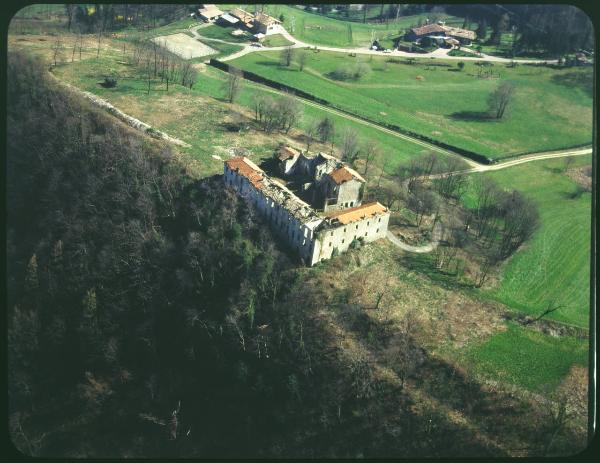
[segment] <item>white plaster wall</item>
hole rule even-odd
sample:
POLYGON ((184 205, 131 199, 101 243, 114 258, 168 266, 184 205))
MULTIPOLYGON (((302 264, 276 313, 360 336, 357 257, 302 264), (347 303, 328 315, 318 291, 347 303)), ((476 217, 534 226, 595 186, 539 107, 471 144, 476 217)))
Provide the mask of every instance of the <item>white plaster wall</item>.
POLYGON ((341 253, 346 251, 354 239, 362 238, 366 242, 371 242, 386 236, 389 219, 389 212, 375 217, 371 217, 332 229, 322 232, 321 245, 321 249, 317 259, 329 259, 336 248, 341 253))
POLYGON ((244 177, 231 170, 225 164, 224 173, 224 179, 226 184, 236 190, 241 195, 256 205, 258 210, 264 215, 274 231, 285 238, 289 246, 297 252, 310 267, 321 260, 330 258, 335 247, 341 253, 347 250, 354 239, 362 238, 366 242, 371 242, 386 236, 389 219, 389 212, 378 216, 367 218, 350 224, 344 225, 315 234, 311 228, 302 223, 294 217, 283 207, 270 198, 266 197, 244 177))

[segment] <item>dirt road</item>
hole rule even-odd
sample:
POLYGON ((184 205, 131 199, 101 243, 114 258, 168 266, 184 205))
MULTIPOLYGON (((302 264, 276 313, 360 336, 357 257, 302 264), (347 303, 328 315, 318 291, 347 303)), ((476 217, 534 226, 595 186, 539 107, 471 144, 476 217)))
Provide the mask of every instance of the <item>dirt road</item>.
MULTIPOLYGON (((484 61, 504 63, 509 63, 513 61, 520 63, 555 63, 557 60, 515 59, 515 60, 483 54, 478 56, 474 51, 474 56, 470 57, 456 56, 448 56, 450 49, 439 48, 429 53, 411 53, 395 50, 385 54, 381 51, 372 50, 366 47, 342 48, 338 47, 320 46, 300 41, 290 34, 287 30, 283 29, 281 35, 293 43, 292 48, 317 48, 320 50, 347 54, 351 53, 369 55, 374 55, 394 57, 417 58, 438 58, 451 60, 470 61, 484 61)), ((221 61, 230 61, 250 53, 258 51, 274 51, 281 50, 288 47, 254 47, 247 45, 244 49, 229 56, 221 59, 221 61)))

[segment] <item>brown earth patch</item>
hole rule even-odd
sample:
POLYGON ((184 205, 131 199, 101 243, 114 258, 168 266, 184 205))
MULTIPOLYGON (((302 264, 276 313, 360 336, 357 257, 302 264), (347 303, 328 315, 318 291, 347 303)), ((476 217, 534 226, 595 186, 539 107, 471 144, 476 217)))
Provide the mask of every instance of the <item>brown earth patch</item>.
POLYGON ((566 171, 566 175, 571 179, 584 188, 588 191, 592 190, 592 166, 584 166, 577 168, 573 168, 566 171))

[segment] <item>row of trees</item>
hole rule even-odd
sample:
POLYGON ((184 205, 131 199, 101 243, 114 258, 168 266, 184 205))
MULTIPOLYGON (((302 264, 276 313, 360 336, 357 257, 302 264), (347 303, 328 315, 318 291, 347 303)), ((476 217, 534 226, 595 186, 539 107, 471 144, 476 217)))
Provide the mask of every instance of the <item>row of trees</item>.
POLYGON ((65 5, 66 21, 66 26, 69 31, 76 28, 86 33, 92 33, 99 30, 104 31, 116 30, 128 27, 147 28, 155 28, 186 16, 189 11, 189 7, 185 5, 153 4, 145 4, 125 3, 123 4, 95 4, 85 5, 69 4, 65 5))
POLYGON ((160 78, 160 82, 166 84, 166 89, 168 92, 170 83, 176 83, 191 89, 197 80, 198 72, 194 67, 191 61, 182 59, 171 53, 164 47, 154 41, 149 42, 139 39, 133 41, 129 51, 129 59, 130 63, 142 71, 148 83, 148 94, 150 91, 152 81, 160 78))
POLYGON ((472 183, 461 171, 465 170, 465 164, 457 158, 441 158, 432 153, 400 166, 391 182, 374 188, 373 195, 388 207, 400 207, 401 202, 415 214, 415 224, 420 227, 425 216, 435 214, 434 224, 443 221, 445 230, 444 237, 445 245, 439 246, 435 252, 437 268, 450 267, 457 256, 457 250, 468 247, 475 258, 480 261, 480 271, 475 285, 480 286, 486 281, 490 271, 496 264, 509 257, 532 236, 539 223, 539 214, 534 203, 517 190, 507 191, 500 188, 491 178, 483 176, 474 177, 472 183), (465 209, 462 205, 462 198, 467 191, 471 191, 475 199, 473 208, 465 209))

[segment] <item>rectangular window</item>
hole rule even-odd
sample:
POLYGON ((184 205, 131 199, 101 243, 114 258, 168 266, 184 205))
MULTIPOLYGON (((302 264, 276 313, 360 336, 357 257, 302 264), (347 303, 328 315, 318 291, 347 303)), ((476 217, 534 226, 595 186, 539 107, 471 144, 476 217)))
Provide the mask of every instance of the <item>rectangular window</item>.
POLYGON ((377 228, 376 232, 379 233, 379 228, 377 228))
POLYGON ((329 242, 329 247, 333 246, 332 245, 332 242, 329 242))
POLYGON ((368 232, 365 232, 365 238, 367 236, 368 232))
POLYGON ((344 244, 345 240, 346 239, 342 239, 341 243, 344 244))
POLYGON ((346 233, 346 227, 344 227, 343 232, 346 233))
POLYGON ((358 225, 357 223, 356 228, 358 231, 358 225))
POLYGON ((380 219, 379 217, 378 222, 381 222, 381 218, 380 219))

